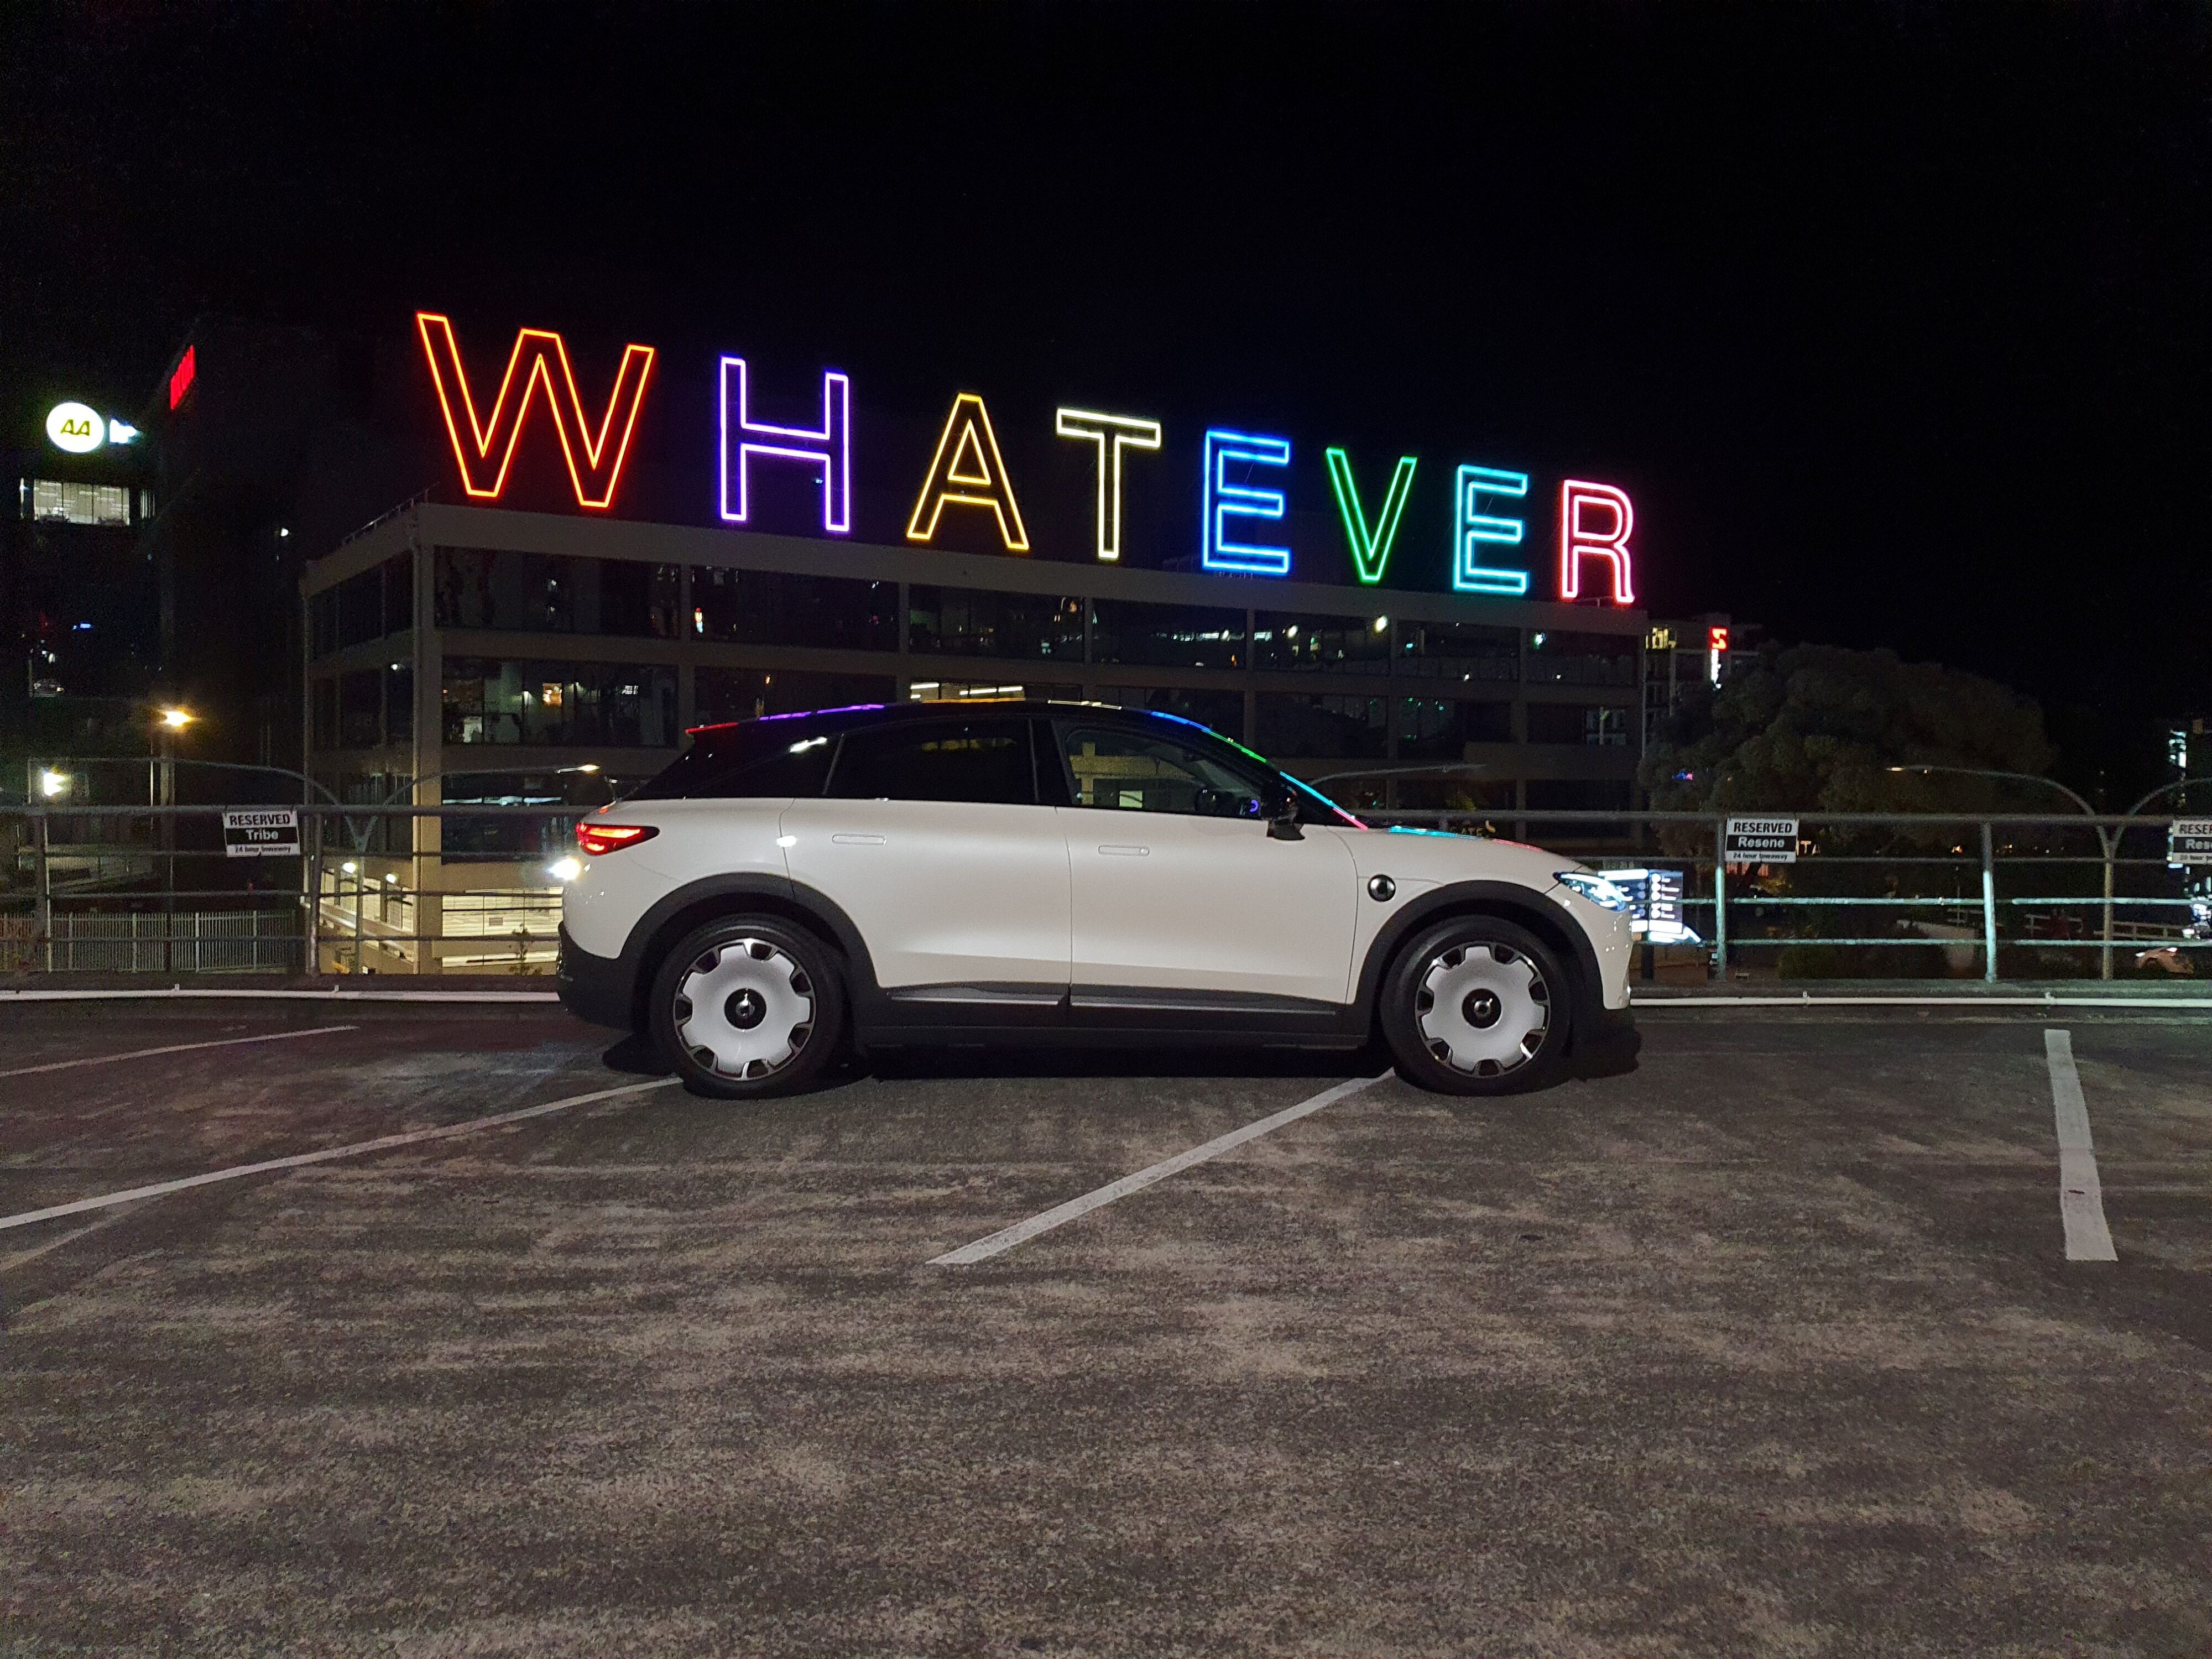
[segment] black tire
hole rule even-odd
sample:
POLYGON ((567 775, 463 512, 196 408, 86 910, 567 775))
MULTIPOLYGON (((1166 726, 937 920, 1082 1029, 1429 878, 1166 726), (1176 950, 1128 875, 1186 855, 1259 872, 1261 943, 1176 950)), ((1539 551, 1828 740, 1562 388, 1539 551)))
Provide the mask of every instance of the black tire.
POLYGON ((1558 1079, 1568 1042, 1575 986, 1552 949, 1529 930, 1498 917, 1468 915, 1449 919, 1423 931, 1398 954, 1383 979, 1378 1012, 1382 1030, 1401 1077, 1430 1091, 1462 1096, 1501 1096, 1541 1088, 1558 1079))
POLYGON ((769 915, 738 915, 718 919, 691 933, 666 956, 653 977, 647 1015, 648 1035, 660 1054, 692 1093, 724 1099, 750 1099, 799 1091, 817 1080, 836 1059, 845 1030, 846 1001, 839 960, 830 949, 805 930, 769 915))

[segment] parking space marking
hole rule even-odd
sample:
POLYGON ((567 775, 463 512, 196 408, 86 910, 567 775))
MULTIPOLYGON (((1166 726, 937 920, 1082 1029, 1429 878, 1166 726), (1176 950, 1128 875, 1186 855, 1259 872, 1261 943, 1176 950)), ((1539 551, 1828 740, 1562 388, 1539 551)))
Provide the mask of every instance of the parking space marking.
POLYGON ((2068 1261, 2117 1261, 2117 1257, 2102 1206, 2101 1189, 2084 1097, 2068 1030, 2047 1028, 2045 1033, 2047 1063, 2054 1102, 2057 1133, 2060 1153, 2060 1206, 2064 1234, 2064 1255, 2068 1261))
POLYGON ((286 1040, 357 1030, 354 1024, 341 1025, 163 1046, 112 1054, 78 1058, 0 1071, 0 1079, 219 1047, 286 1040))
POLYGON ((205 1185, 454 1137, 600 1101, 621 1097, 675 1085, 679 1079, 669 1078, 588 1092, 520 1109, 444 1126, 403 1133, 371 1140, 243 1165, 108 1194, 0 1218, 0 1231, 101 1208, 155 1198, 205 1185))
POLYGON ((966 1266, 987 1260, 1037 1236, 1328 1106, 1391 1075, 1387 1072, 1376 1078, 1352 1079, 1267 1117, 1261 1119, 930 1261, 927 1266, 966 1266))

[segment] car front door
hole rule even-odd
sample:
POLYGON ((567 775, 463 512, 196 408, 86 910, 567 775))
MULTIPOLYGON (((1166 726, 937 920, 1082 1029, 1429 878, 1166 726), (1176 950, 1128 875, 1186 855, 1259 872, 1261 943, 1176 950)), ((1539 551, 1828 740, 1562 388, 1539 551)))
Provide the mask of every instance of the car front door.
POLYGON ((1158 733, 1069 719, 1051 723, 1072 806, 1061 808, 1073 893, 1073 981, 1076 1008, 1267 1010, 1289 998, 1309 1005, 1347 1003, 1356 907, 1356 865, 1339 831, 1316 824, 1295 841, 1272 838, 1258 803, 1267 781, 1200 747, 1158 733))
POLYGON ((1016 714, 897 720, 845 734, 821 797, 793 800, 781 823, 791 878, 826 895, 848 915, 867 945, 878 984, 909 1001, 1057 1008, 1069 983, 1071 901, 1066 844, 1050 806, 1037 804, 1032 721, 1016 714))

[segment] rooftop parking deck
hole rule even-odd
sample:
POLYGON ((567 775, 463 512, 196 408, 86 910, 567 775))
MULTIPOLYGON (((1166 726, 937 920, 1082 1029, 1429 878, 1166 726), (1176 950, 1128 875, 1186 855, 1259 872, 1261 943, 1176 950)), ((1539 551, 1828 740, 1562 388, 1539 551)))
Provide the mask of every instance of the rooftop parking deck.
POLYGON ((0 1007, 0 1222, 108 1194, 552 1106, 539 1115, 1 1227, 0 1652, 26 1653, 1202 1654, 2202 1653, 2211 1646, 2212 1012, 2167 1007, 1648 1006, 1638 1066, 1500 1103, 1440 1100, 1387 1077, 1292 1114, 1351 1079, 1340 1060, 1245 1054, 1202 1063, 954 1053, 894 1058, 809 1097, 733 1109, 656 1085, 634 1051, 544 1006, 120 1000, 0 1007), (2063 1030, 2086 1104, 2115 1262, 2068 1260, 2051 1030, 2063 1030), (1279 1114, 1279 1126, 964 1266, 935 1260, 1279 1114))

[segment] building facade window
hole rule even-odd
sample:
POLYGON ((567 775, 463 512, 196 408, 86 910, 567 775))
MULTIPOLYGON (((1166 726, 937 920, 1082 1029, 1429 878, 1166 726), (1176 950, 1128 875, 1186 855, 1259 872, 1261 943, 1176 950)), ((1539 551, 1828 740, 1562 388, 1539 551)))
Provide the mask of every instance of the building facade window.
POLYGON ((681 570, 679 566, 470 548, 441 548, 436 551, 435 615, 442 628, 672 638, 679 632, 681 570))
POLYGON ((1263 671, 1380 675, 1387 672, 1391 655, 1390 631, 1387 618, 1331 617, 1261 611, 1255 616, 1252 647, 1254 666, 1263 671))
POLYGON ((27 516, 38 520, 84 526, 128 527, 131 523, 131 491, 129 487, 40 479, 27 481, 27 516))
POLYGON ((691 637, 726 642, 810 647, 817 648, 891 652, 897 648, 897 584, 695 565, 691 576, 691 637))
POLYGON ((1511 742, 1511 704, 1504 702, 1469 702, 1425 698, 1400 698, 1397 757, 1405 760, 1455 761, 1462 758, 1466 744, 1511 742))
POLYGON ((1231 669, 1243 666, 1246 659, 1246 614, 1238 610, 1097 599, 1091 602, 1091 659, 1094 663, 1134 665, 1231 669))
POLYGON ((308 605, 311 656, 320 658, 412 627, 412 554, 404 552, 313 595, 308 605))
POLYGON ((1636 636, 1576 632, 1535 632, 1529 636, 1525 678, 1531 684, 1632 685, 1637 683, 1639 641, 1636 636))
POLYGON ((714 724, 815 709, 863 704, 887 704, 896 699, 896 679, 888 676, 844 675, 809 671, 702 668, 696 671, 695 704, 698 723, 714 724))
POLYGON ((1076 599, 914 585, 908 588, 908 647, 915 653, 1060 660, 1080 663, 1083 652, 1082 603, 1076 599))
POLYGON ((1521 633, 1516 629, 1473 623, 1400 622, 1393 672, 1397 676, 1470 683, 1516 681, 1520 678, 1521 633))
POLYGON ((448 744, 600 745, 657 748, 675 746, 682 739, 676 716, 676 675, 673 667, 454 657, 446 659, 442 680, 443 741, 448 744))
POLYGON ((1126 708, 1156 710, 1194 721, 1239 743, 1244 740, 1243 693, 1234 690, 1196 690, 1126 687, 1101 687, 1100 699, 1126 708))
POLYGON ((1389 754, 1389 700, 1383 697, 1302 696, 1261 693, 1255 699, 1256 748, 1268 757, 1382 759, 1389 754))
POLYGON ((1612 747, 1627 745, 1629 710, 1622 707, 1563 703, 1531 703, 1528 709, 1528 740, 1532 743, 1577 744, 1612 747))

